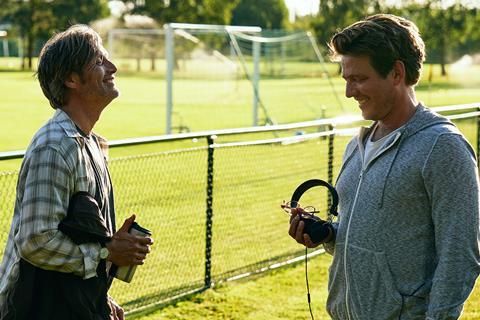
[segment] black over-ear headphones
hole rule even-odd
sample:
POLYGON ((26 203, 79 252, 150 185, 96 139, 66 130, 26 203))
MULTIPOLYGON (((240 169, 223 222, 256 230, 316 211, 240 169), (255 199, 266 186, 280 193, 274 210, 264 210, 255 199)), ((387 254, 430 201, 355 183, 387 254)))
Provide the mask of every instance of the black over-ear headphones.
MULTIPOLYGON (((312 179, 304 182, 297 187, 291 198, 290 206, 294 208, 297 207, 300 197, 308 190, 314 187, 319 186, 326 187, 329 191, 332 198, 332 204, 328 211, 328 220, 331 220, 331 216, 337 216, 338 214, 337 210, 339 199, 337 191, 332 185, 325 181, 320 179, 312 179)), ((319 242, 325 239, 331 229, 330 222, 314 220, 313 218, 301 218, 304 223, 304 233, 309 234, 312 241, 319 242)), ((307 269, 307 247, 305 247, 305 271, 307 291, 307 299, 311 318, 314 319, 312 311, 307 269)))
POLYGON ((326 187, 329 191, 332 198, 332 204, 329 209, 328 215, 332 215, 337 216, 338 214, 337 210, 339 198, 336 189, 332 185, 325 181, 320 179, 312 179, 304 182, 297 187, 293 194, 291 198, 291 206, 296 207, 301 196, 308 190, 312 188, 317 186, 321 186, 326 187))

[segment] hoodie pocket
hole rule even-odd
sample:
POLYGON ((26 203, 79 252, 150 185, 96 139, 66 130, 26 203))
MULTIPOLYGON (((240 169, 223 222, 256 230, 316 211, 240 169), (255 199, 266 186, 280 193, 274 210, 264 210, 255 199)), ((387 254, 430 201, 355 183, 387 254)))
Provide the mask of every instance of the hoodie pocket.
POLYGON ((352 245, 348 245, 346 261, 348 293, 348 301, 349 309, 352 319, 398 319, 400 315, 402 307, 402 298, 395 286, 385 254, 382 252, 377 252, 352 245))
POLYGON ((426 314, 428 306, 428 298, 431 288, 431 281, 426 281, 417 289, 410 295, 402 295, 403 304, 402 307, 402 314, 399 320, 421 320, 425 319, 426 314))

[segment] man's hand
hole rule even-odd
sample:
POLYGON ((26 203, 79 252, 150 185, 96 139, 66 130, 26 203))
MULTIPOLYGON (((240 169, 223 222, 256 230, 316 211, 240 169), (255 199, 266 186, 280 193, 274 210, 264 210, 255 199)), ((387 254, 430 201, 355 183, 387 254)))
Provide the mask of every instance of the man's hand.
POLYGON ((332 236, 331 231, 325 239, 324 241, 317 243, 313 242, 308 234, 304 233, 304 229, 305 223, 300 219, 300 215, 304 210, 301 208, 293 208, 291 212, 290 222, 289 235, 299 243, 309 248, 313 248, 318 246, 319 244, 330 241, 332 236))
POLYGON ((135 236, 128 233, 129 228, 136 218, 133 214, 130 218, 126 219, 122 226, 113 236, 111 241, 106 244, 107 249, 109 250, 109 254, 107 260, 118 266, 141 265, 150 251, 150 247, 153 243, 153 239, 150 237, 135 236))
POLYGON ((111 311, 110 319, 113 320, 124 320, 124 311, 122 307, 120 307, 109 295, 108 300, 111 311))

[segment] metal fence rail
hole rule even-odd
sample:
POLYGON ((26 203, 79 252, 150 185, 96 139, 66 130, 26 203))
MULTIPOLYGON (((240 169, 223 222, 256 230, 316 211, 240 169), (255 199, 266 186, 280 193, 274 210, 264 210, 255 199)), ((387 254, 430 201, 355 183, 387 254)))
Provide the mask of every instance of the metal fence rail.
MULTIPOLYGON (((346 144, 357 129, 359 118, 347 121, 331 120, 269 127, 229 130, 130 140, 112 143, 113 147, 126 145, 156 142, 163 145, 174 140, 200 139, 204 141, 202 146, 113 159, 109 161, 115 193, 118 224, 132 213, 136 213, 138 222, 153 232, 155 243, 145 265, 138 268, 131 284, 115 281, 110 294, 130 313, 192 292, 204 290, 220 282, 257 272, 299 256, 304 250, 287 236, 288 216, 279 209, 283 200, 288 200, 296 186, 305 180, 314 177, 335 181, 346 144)), ((0 254, 6 241, 13 209, 17 173, 0 173, 0 215, 5 223, 0 230, 0 254)), ((440 111, 448 113, 472 145, 478 147, 478 125, 480 113, 475 105, 444 108, 440 111)), ((307 205, 315 205, 325 216, 328 200, 326 190, 311 190, 301 198, 307 205)), ((18 152, 0 154, 0 159, 21 157, 24 153, 18 152)))

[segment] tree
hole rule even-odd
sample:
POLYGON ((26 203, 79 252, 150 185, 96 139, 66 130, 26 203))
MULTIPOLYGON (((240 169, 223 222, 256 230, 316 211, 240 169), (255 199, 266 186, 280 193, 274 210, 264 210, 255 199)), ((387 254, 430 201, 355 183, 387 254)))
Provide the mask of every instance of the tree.
POLYGON ((368 15, 381 12, 397 14, 415 22, 419 29, 426 46, 427 56, 430 62, 435 62, 441 64, 442 75, 446 75, 446 64, 459 55, 465 53, 465 47, 479 47, 480 33, 476 26, 479 19, 477 15, 478 9, 465 7, 459 0, 445 9, 442 0, 427 0, 423 2, 412 0, 404 0, 401 6, 387 6, 389 2, 377 0, 321 0, 318 15, 311 23, 320 44, 327 44, 332 35, 338 30, 368 15))
POLYGON ((107 3, 107 0, 84 0, 80 1, 76 0, 59 0, 55 1, 50 1, 50 9, 55 19, 52 21, 51 28, 62 30, 73 24, 79 23, 86 24, 90 23, 92 21, 105 17, 109 15, 109 11, 107 3))
POLYGON ((374 13, 384 12, 388 11, 382 1, 368 0, 321 0, 319 6, 319 12, 316 20, 313 21, 311 26, 315 32, 318 42, 323 45, 325 44, 324 49, 326 45, 335 32, 346 27, 354 22, 374 13))
POLYGON ((261 1, 251 0, 240 0, 237 6, 233 9, 231 23, 232 25, 253 26, 258 26, 267 29, 283 29, 287 27, 288 23, 288 10, 283 0, 265 0, 261 1))
POLYGON ((468 23, 471 21, 471 12, 477 11, 473 9, 470 10, 458 2, 446 8, 442 7, 442 0, 429 0, 422 4, 413 3, 400 9, 400 13, 415 22, 419 28, 421 34, 426 46, 427 57, 430 62, 439 63, 441 66, 441 76, 447 76, 446 64, 450 62, 460 54, 462 45, 466 43, 474 36, 475 32, 468 32, 477 29, 468 23))
POLYGON ((146 15, 154 19, 161 24, 173 22, 186 23, 221 24, 228 24, 231 16, 231 11, 238 0, 231 1, 217 0, 171 0, 167 1, 155 0, 145 0, 138 4, 133 8, 132 13, 146 15))
POLYGON ((465 21, 466 27, 464 32, 465 38, 463 42, 456 48, 456 54, 459 56, 466 54, 476 53, 480 51, 480 28, 477 27, 480 23, 480 8, 469 8, 467 12, 465 21))
MULTIPOLYGON (((382 12, 388 12, 388 9, 384 3, 384 1, 370 0, 320 0, 319 9, 316 19, 311 21, 311 27, 314 32, 323 54, 328 54, 328 44, 331 38, 336 32, 365 17, 372 14, 382 12)), ((340 75, 341 69, 339 65, 338 72, 340 75)))
MULTIPOLYGON (((9 22, 17 28, 21 38, 23 39, 25 56, 28 60, 28 69, 32 69, 32 57, 34 54, 34 46, 37 39, 41 38, 45 39, 51 36, 55 31, 62 30, 75 23, 88 23, 108 14, 107 0, 85 0, 80 2, 73 0, 59 0, 55 1, 43 0, 29 0, 25 1, 5 0, 0 0, 0 6, 7 9, 0 14, 0 20, 4 20, 9 22)), ((22 62, 22 69, 26 68, 24 59, 22 62)))
MULTIPOLYGON (((225 25, 230 23, 231 12, 238 0, 229 1, 219 0, 144 0, 136 3, 130 13, 144 15, 155 19, 160 25, 173 22, 182 23, 211 24, 225 25)), ((175 68, 179 69, 178 58, 183 56, 187 57, 196 46, 188 40, 183 42, 183 46, 177 46, 175 49, 175 68)), ((206 34, 202 35, 197 34, 196 37, 209 48, 219 47, 226 40, 213 35, 206 34)), ((151 60, 154 61, 154 53, 151 60)))

